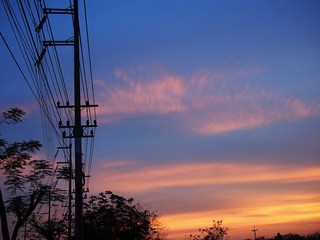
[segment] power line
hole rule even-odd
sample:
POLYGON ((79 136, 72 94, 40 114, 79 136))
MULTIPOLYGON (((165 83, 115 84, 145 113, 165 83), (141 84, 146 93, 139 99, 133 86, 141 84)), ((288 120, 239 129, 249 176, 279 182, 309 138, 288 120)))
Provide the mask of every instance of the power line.
MULTIPOLYGON (((24 70, 20 65, 11 50, 9 51, 24 78, 40 106, 41 112, 42 127, 47 158, 52 162, 55 163, 54 150, 54 139, 58 139, 58 144, 63 147, 67 146, 71 143, 71 138, 77 137, 83 139, 83 151, 81 150, 80 168, 78 162, 78 175, 81 175, 81 192, 82 190, 82 174, 84 174, 86 180, 83 182, 88 190, 93 157, 93 153, 95 130, 97 125, 93 84, 93 79, 91 53, 89 39, 86 2, 83 0, 83 4, 85 19, 85 36, 83 39, 80 26, 77 26, 77 31, 74 31, 74 36, 61 41, 60 45, 66 43, 75 44, 79 44, 79 79, 79 89, 81 89, 82 94, 79 99, 73 105, 69 102, 73 95, 68 90, 64 69, 62 68, 63 62, 58 46, 54 44, 58 42, 55 37, 54 27, 51 23, 49 15, 55 13, 65 13, 71 15, 74 23, 78 22, 78 14, 75 13, 78 6, 78 0, 70 1, 69 7, 62 9, 53 9, 47 8, 45 0, 41 1, 34 0, 33 9, 29 1, 24 1, 18 0, 16 6, 13 6, 9 0, 1 0, 4 9, 24 61, 24 70), (76 111, 80 113, 80 117, 74 117, 76 111), (81 117, 86 121, 82 126, 81 117), (70 130, 67 135, 64 130, 70 130), (81 105, 82 100, 86 104, 81 105), (15 7, 19 10, 14 12, 15 7), (84 114, 81 116, 82 110, 84 114), (75 109, 77 105, 78 110, 75 109)), ((75 149, 74 154, 79 156, 79 152, 75 149)), ((1 35, 8 49, 9 49, 2 35, 1 35)))

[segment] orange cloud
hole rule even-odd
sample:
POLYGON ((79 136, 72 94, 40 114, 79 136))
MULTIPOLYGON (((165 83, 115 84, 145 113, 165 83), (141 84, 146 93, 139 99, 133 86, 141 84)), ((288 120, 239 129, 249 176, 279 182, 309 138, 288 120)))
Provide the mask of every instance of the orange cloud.
POLYGON ((93 192, 105 191, 107 187, 126 196, 140 196, 161 213, 161 221, 168 227, 169 239, 183 239, 185 234, 196 233, 198 228, 209 226, 213 219, 224 221, 225 225, 229 227, 232 238, 241 239, 248 238, 253 224, 257 225, 264 236, 273 236, 282 229, 287 229, 295 223, 310 224, 304 230, 310 232, 315 231, 317 226, 311 223, 320 218, 320 195, 317 191, 306 188, 307 184, 317 184, 320 180, 320 166, 306 167, 291 167, 278 165, 229 163, 196 163, 172 164, 144 167, 137 162, 125 161, 114 161, 101 166, 95 172, 95 183, 93 192), (275 224, 283 224, 282 228, 269 227, 275 224))
POLYGON ((292 168, 263 165, 229 164, 205 163, 194 163, 192 164, 180 164, 157 167, 140 167, 136 169, 129 168, 130 171, 117 172, 117 174, 112 174, 113 169, 109 169, 110 173, 103 175, 109 170, 100 165, 96 172, 101 174, 98 178, 102 186, 110 185, 114 188, 127 192, 134 192, 147 191, 176 186, 191 186, 231 184, 266 182, 274 181, 275 182, 289 182, 320 181, 320 167, 300 168, 292 168))
POLYGON ((197 213, 188 213, 168 215, 162 216, 162 221, 171 226, 169 230, 169 236, 171 240, 183 239, 186 234, 195 234, 199 228, 209 227, 213 220, 223 220, 223 224, 229 228, 229 234, 232 239, 246 239, 252 237, 251 231, 254 224, 258 229, 258 236, 263 236, 270 237, 275 236, 279 231, 283 234, 293 232, 303 234, 308 234, 316 231, 319 223, 320 212, 320 203, 306 203, 283 205, 262 206, 258 207, 254 205, 251 207, 244 208, 236 213, 221 211, 216 210, 197 213), (293 214, 292 209, 297 209, 293 214), (247 216, 251 214, 251 218, 247 216))

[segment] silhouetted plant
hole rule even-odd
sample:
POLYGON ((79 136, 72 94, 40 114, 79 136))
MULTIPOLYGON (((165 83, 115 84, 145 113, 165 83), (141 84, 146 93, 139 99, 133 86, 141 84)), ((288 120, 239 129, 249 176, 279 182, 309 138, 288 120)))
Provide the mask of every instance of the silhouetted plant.
MULTIPOLYGON (((2 192, 0 188, 0 210, 1 224, 3 240, 10 240, 7 218, 7 213, 12 213, 16 218, 12 233, 11 240, 15 240, 17 238, 19 230, 39 205, 39 204, 47 202, 49 197, 49 192, 51 193, 51 197, 58 201, 62 200, 63 196, 59 194, 58 189, 53 185, 47 183, 48 178, 53 177, 53 170, 51 164, 45 160, 32 160, 31 154, 33 154, 42 147, 39 141, 32 140, 12 143, 7 143, 4 139, 0 139, 0 169, 2 171, 5 178, 4 182, 5 188, 9 194, 9 198, 6 202, 6 207, 2 196, 2 192)), ((7 124, 22 122, 21 117, 26 114, 21 110, 13 107, 11 110, 3 113, 3 119, 0 123, 6 122, 7 124)))
POLYGON ((18 108, 11 108, 11 109, 7 111, 2 113, 2 115, 3 119, 0 122, 1 125, 4 122, 8 124, 14 124, 20 122, 22 122, 21 118, 26 114, 24 111, 18 108))
POLYGON ((320 240, 320 232, 316 232, 311 234, 310 234, 306 236, 306 239, 309 240, 320 240))
POLYGON ((35 214, 33 214, 28 221, 28 222, 31 226, 34 233, 32 234, 32 238, 39 239, 54 240, 65 239, 67 238, 66 233, 67 226, 66 221, 64 218, 60 219, 56 218, 50 219, 50 221, 42 221, 40 216, 35 214))
POLYGON ((316 232, 311 234, 305 235, 301 235, 294 233, 290 233, 282 235, 283 234, 278 233, 273 237, 269 238, 265 237, 258 237, 257 240, 320 240, 320 233, 318 232, 316 232))
POLYGON ((85 239, 106 240, 112 240, 116 239, 127 240, 139 240, 143 239, 148 240, 157 240, 164 239, 162 234, 160 225, 158 221, 158 216, 155 212, 151 212, 142 208, 139 204, 135 204, 133 198, 126 199, 126 198, 114 194, 110 191, 104 191, 95 196, 91 196, 84 204, 85 234, 85 239))
POLYGON ((192 235, 191 233, 187 238, 186 236, 186 240, 222 240, 228 238, 228 228, 223 226, 222 225, 222 221, 217 221, 213 220, 213 226, 209 228, 207 228, 199 229, 200 234, 192 235))

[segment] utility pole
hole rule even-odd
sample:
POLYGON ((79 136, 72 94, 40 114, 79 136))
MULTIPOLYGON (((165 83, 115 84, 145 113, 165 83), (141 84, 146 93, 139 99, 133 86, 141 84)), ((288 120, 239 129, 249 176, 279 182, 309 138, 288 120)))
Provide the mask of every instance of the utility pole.
POLYGON ((254 240, 256 240, 256 232, 259 230, 255 228, 255 224, 254 226, 254 229, 252 230, 254 233, 254 240))
POLYGON ((78 0, 74 0, 74 14, 73 18, 74 32, 74 98, 75 124, 74 128, 75 148, 75 240, 83 240, 83 192, 82 178, 83 174, 82 165, 82 136, 81 115, 81 111, 80 78, 80 69, 79 46, 79 33, 78 0))
MULTIPOLYGON (((75 195, 75 240, 83 240, 83 194, 84 178, 88 176, 84 175, 82 159, 82 138, 86 137, 94 137, 93 130, 90 131, 90 134, 85 134, 85 130, 89 130, 98 126, 96 120, 87 120, 86 125, 82 125, 81 118, 81 109, 85 108, 98 107, 98 105, 89 103, 89 100, 86 100, 85 105, 81 105, 81 95, 80 62, 80 43, 79 38, 80 34, 79 19, 78 0, 74 0, 72 9, 43 8, 44 14, 73 14, 73 33, 74 35, 73 40, 47 40, 43 41, 43 47, 54 46, 73 46, 74 50, 73 56, 74 60, 74 105, 70 105, 68 100, 63 107, 58 100, 57 104, 57 108, 73 108, 74 112, 74 126, 70 126, 70 121, 68 120, 65 126, 60 119, 59 124, 59 128, 64 129, 70 129, 68 137, 64 130, 61 137, 65 138, 74 138, 74 162, 75 169, 74 173, 75 195)), ((71 239, 71 201, 72 197, 71 192, 71 180, 70 178, 69 187, 69 205, 68 228, 68 238, 71 239)), ((71 144, 70 146, 69 169, 72 178, 71 149, 71 144)), ((46 20, 45 16, 37 28, 39 32, 43 24, 46 20)), ((45 53, 45 50, 40 55, 36 63, 40 63, 45 53)))

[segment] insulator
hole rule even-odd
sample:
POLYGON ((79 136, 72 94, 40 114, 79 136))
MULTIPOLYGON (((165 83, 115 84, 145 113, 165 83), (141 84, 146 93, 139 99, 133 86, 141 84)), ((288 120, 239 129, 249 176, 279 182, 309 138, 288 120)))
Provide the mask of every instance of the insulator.
POLYGON ((57 103, 57 107, 60 107, 60 102, 58 101, 57 103))
POLYGON ((62 136, 65 137, 66 137, 66 133, 67 132, 63 131, 62 136))
POLYGON ((39 66, 39 65, 44 57, 45 54, 47 50, 45 47, 44 50, 43 48, 38 58, 35 63, 35 65, 39 66))
POLYGON ((89 124, 89 120, 86 120, 87 127, 89 124))
POLYGON ((97 120, 94 120, 94 125, 97 125, 97 120))
POLYGON ((60 120, 59 122, 59 126, 62 126, 62 121, 60 120))
POLYGON ((48 16, 44 15, 41 20, 39 24, 35 30, 37 32, 41 31, 40 30, 43 26, 47 18, 47 17, 48 16))
POLYGON ((86 102, 86 106, 89 106, 89 101, 87 100, 86 102))
POLYGON ((67 100, 66 105, 69 106, 69 101, 68 102, 67 100))
POLYGON ((70 126, 70 121, 68 120, 67 122, 67 126, 70 126))
POLYGON ((89 188, 87 188, 87 192, 89 192, 89 188))

